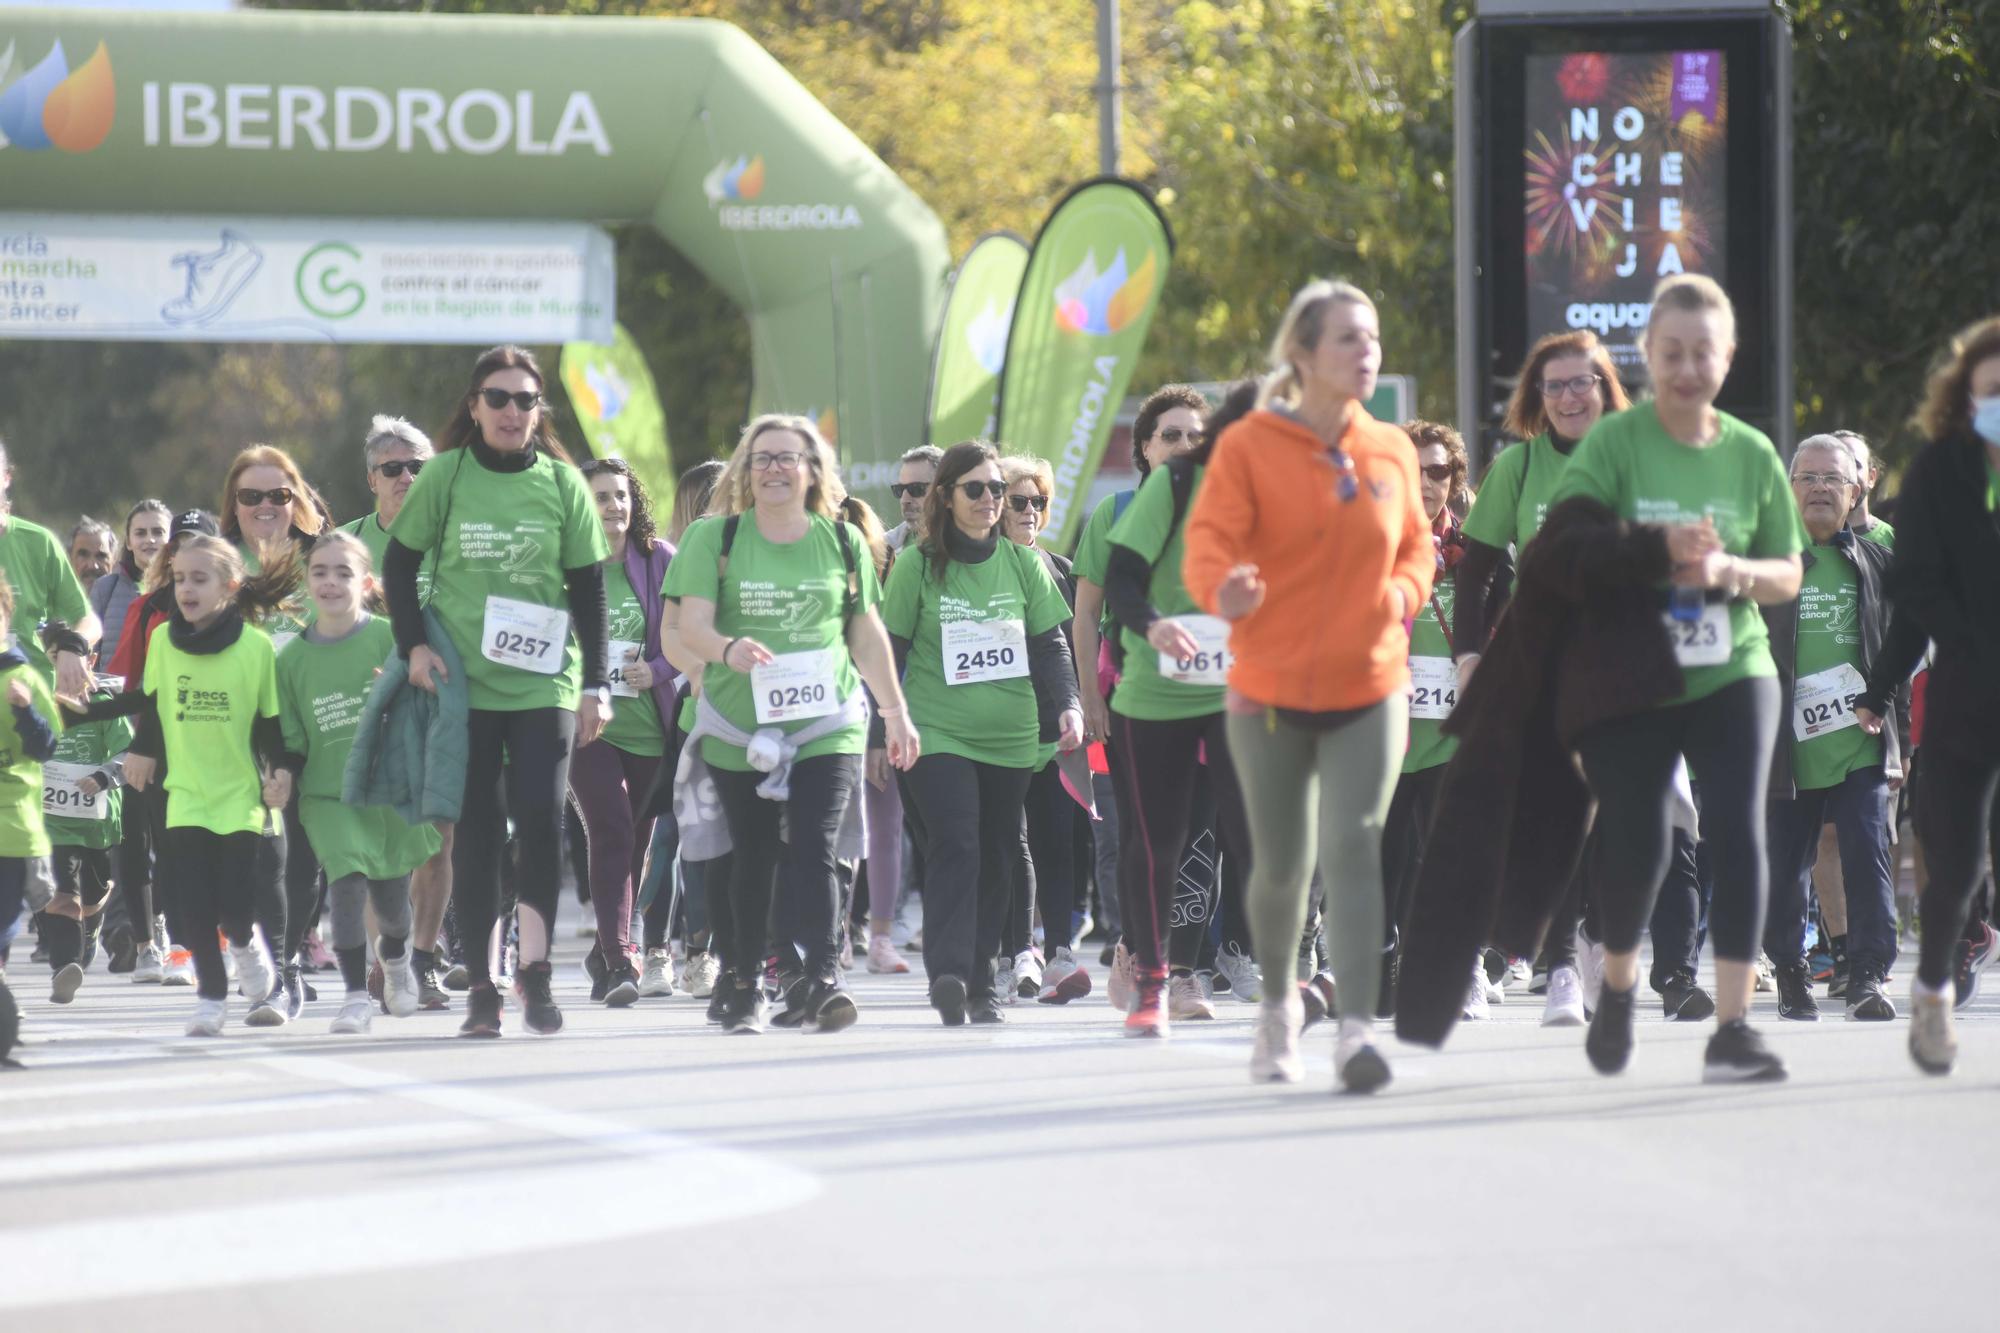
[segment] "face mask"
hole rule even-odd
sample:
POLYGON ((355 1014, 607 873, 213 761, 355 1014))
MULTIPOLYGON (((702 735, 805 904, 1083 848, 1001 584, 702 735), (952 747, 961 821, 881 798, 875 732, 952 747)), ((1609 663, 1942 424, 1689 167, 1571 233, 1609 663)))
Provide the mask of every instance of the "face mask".
POLYGON ((1972 399, 1973 413, 1973 429, 1979 436, 1990 444, 2000 446, 2000 396, 1972 399))

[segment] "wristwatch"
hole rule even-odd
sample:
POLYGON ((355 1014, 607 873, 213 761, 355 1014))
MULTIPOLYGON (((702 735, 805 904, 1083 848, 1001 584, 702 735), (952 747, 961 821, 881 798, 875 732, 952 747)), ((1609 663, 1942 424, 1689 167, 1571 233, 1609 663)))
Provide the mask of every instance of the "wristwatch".
POLYGON ((612 707, 612 693, 609 685, 600 685, 588 691, 595 699, 603 710, 609 711, 612 707))

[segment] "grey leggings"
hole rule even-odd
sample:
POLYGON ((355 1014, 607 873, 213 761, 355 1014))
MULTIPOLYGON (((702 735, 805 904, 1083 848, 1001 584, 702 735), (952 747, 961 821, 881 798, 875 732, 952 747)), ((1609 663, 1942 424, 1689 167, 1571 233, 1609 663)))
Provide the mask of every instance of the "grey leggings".
POLYGON ((1253 849, 1247 909, 1258 963, 1266 979, 1292 976, 1308 909, 1309 886, 1316 863, 1324 882, 1326 936, 1338 995, 1367 998, 1347 1011, 1360 1017, 1371 1013, 1378 989, 1385 921, 1381 856, 1383 830, 1407 740, 1407 699, 1398 692, 1330 731, 1314 731, 1290 723, 1271 711, 1227 716, 1228 741, 1243 794, 1253 849))
POLYGON ((334 945, 336 950, 362 948, 366 943, 365 906, 372 899, 379 930, 384 938, 401 941, 407 940, 411 929, 410 877, 406 875, 394 879, 374 880, 356 872, 333 881, 330 892, 334 945))

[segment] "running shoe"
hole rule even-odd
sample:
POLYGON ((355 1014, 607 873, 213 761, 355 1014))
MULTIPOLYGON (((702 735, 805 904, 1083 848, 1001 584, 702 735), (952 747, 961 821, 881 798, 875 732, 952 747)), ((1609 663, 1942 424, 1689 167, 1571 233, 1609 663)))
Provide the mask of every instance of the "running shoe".
POLYGON ((838 965, 842 971, 852 970, 854 962, 853 933, 851 928, 841 932, 841 938, 838 956, 838 965))
POLYGON ((1301 1013, 1300 1032, 1308 1030, 1328 1016, 1330 1010, 1323 992, 1310 981, 1296 983, 1301 1003, 1301 1013))
POLYGON ((84 980, 84 969, 76 963, 72 962, 55 971, 51 981, 51 1003, 65 1005, 71 1003, 84 980))
POLYGON ((853 1025, 858 1020, 858 1006, 837 979, 820 979, 808 983, 804 1004, 807 1012, 806 1028, 824 1033, 837 1032, 853 1025))
POLYGON ((1025 950, 1014 959, 1015 995, 1023 999, 1038 999, 1041 992, 1044 974, 1040 960, 1033 950, 1025 950))
POLYGON ((1090 975, 1075 959, 1072 949, 1059 946, 1043 974, 1041 989, 1037 997, 1039 1004, 1063 1004, 1088 995, 1092 987, 1090 975))
POLYGON ((1203 994, 1199 981, 1192 974, 1182 973, 1171 976, 1168 982, 1168 1016, 1173 1022, 1214 1020, 1215 1016, 1214 1004, 1203 994))
POLYGON ((450 965, 444 972, 441 979, 443 989, 454 992, 467 991, 471 984, 469 969, 463 962, 457 962, 450 965))
POLYGON ((664 948, 653 948, 646 951, 644 969, 638 984, 639 995, 643 997, 672 996, 674 992, 672 975, 673 961, 670 951, 664 948))
POLYGON ((1949 981, 1938 992, 1928 992, 1920 981, 1914 981, 1911 992, 1912 1008, 1908 1047, 1913 1060, 1922 1071, 1936 1075, 1946 1075, 1952 1072, 1957 1052, 1957 1043, 1953 1029, 1953 986, 1949 981))
MULTIPOLYGON (((246 1026, 257 1027, 282 1027, 289 1021, 283 983, 281 977, 272 986, 262 999, 254 1003, 244 1020, 246 1026)), ((246 998, 255 993, 246 989, 242 992, 246 998)))
POLYGON ((351 992, 347 994, 340 1009, 330 1025, 329 1032, 336 1035, 351 1035, 366 1034, 371 1031, 375 1003, 364 990, 359 992, 351 992))
POLYGON ((1537 962, 1532 971, 1528 988, 1528 993, 1532 995, 1546 995, 1550 982, 1550 970, 1537 962))
POLYGON ((469 986, 467 990, 466 1016, 459 1030, 461 1036, 475 1038, 498 1038, 502 1035, 501 1018, 502 1005, 500 995, 496 987, 489 981, 469 986))
POLYGON ((788 972, 780 978, 778 990, 784 1006, 775 1014, 770 1017, 770 1025, 782 1029, 792 1029, 804 1027, 810 1015, 807 1006, 809 983, 803 972, 788 972))
POLYGON ((1367 1019, 1343 1019, 1335 1053, 1335 1073, 1343 1091, 1359 1095, 1372 1093, 1391 1082, 1391 1071, 1386 1061, 1372 1043, 1372 1029, 1367 1019))
POLYGON ((1011 992, 997 991, 974 993, 968 997, 966 1012, 967 1020, 971 1025, 996 1025, 1005 1022, 1002 1004, 1012 1004, 1015 998, 1011 992))
POLYGON ((107 957, 107 971, 114 974, 126 974, 135 970, 138 941, 130 924, 121 922, 106 931, 104 940, 107 957))
POLYGON ((1865 1021, 1891 1021, 1898 1017, 1897 1010, 1888 994, 1879 969, 1866 965, 1853 969, 1845 998, 1847 1016, 1850 1020, 1865 1021))
POLYGON ((1602 943, 1591 939, 1583 926, 1579 925, 1577 931, 1578 955, 1578 968, 1582 1001, 1587 1015, 1594 1014, 1603 985, 1605 949, 1602 943))
POLYGON ((731 985, 724 1002, 721 1024, 723 1033, 733 1035, 758 1035, 763 1032, 768 1015, 768 1002, 761 984, 754 983, 749 985, 731 985))
POLYGON ((717 1024, 721 1023, 726 1013, 728 998, 733 991, 733 974, 726 968, 722 968, 710 989, 705 1017, 708 1023, 717 1024))
POLYGON ((1480 987, 1486 1003, 1490 1005, 1502 1005, 1505 1001, 1505 993, 1498 980, 1493 977, 1490 967, 1482 965, 1478 968, 1474 980, 1480 987))
POLYGON ((327 947, 316 931, 308 931, 303 944, 304 963, 307 970, 314 972, 337 970, 337 960, 327 947))
POLYGON ((1509 960, 1506 970, 1500 980, 1500 984, 1503 990, 1521 989, 1531 985, 1533 977, 1532 965, 1528 959, 1514 958, 1509 960))
POLYGON ((691 955, 686 962, 685 975, 685 988, 690 995, 696 998, 709 998, 715 991, 721 971, 720 960, 713 951, 704 950, 691 955))
POLYGON ((1599 1073, 1609 1075, 1624 1071, 1629 1065, 1633 1047, 1633 1028, 1636 1008, 1637 986, 1621 991, 1607 985, 1601 989, 1586 1037, 1585 1050, 1591 1064, 1599 1073))
POLYGON ((1559 963, 1547 975, 1546 996, 1541 1027, 1572 1027, 1583 1026, 1586 1020, 1581 991, 1581 983, 1577 968, 1571 963, 1559 963))
POLYGON ((1801 961, 1773 968, 1778 995, 1778 1015, 1781 1020, 1815 1022, 1820 1018, 1807 964, 1801 961))
POLYGON ((184 1030, 188 1037, 218 1037, 222 1034, 226 1013, 226 999, 197 998, 193 1013, 184 1030))
POLYGON ((964 980, 956 976, 947 974, 938 977, 930 983, 928 995, 930 1005, 938 1012, 944 1026, 959 1026, 966 1023, 968 993, 964 980))
MULTIPOLYGON (((1302 984, 1306 991, 1311 991, 1311 998, 1308 1002, 1308 1014, 1313 1004, 1317 1006, 1321 1017, 1331 1016, 1338 1013, 1337 989, 1334 979, 1329 972, 1318 971, 1302 984)), ((1314 1020, 1309 1017, 1304 1025, 1309 1028, 1314 1020)))
POLYGON ((1215 964, 1218 977, 1216 991, 1225 991, 1236 1001, 1247 1004, 1258 1004, 1262 998, 1262 982, 1261 973, 1255 961, 1234 942, 1225 942, 1218 951, 1215 964), (1221 984, 1225 979, 1227 983, 1226 988, 1221 984))
POLYGON ((1809 955, 1808 966, 1813 982, 1822 984, 1831 982, 1834 975, 1834 961, 1830 951, 1815 948, 1809 955))
POLYGON ((1755 965, 1755 975, 1754 990, 1758 993, 1767 993, 1779 990, 1775 967, 1767 954, 1760 953, 1755 965))
POLYGON ((450 997, 444 986, 434 963, 423 967, 417 971, 417 978, 421 1008, 430 1011, 446 1010, 450 1005, 450 997))
POLYGON ((287 1021, 296 1021, 302 1014, 307 992, 300 965, 292 962, 284 968, 281 984, 284 1005, 287 1021))
POLYGON ((386 982, 385 971, 378 953, 368 970, 364 988, 369 997, 378 1004, 384 1004, 384 994, 386 982))
MULTIPOLYGON (((383 993, 380 1001, 391 1016, 401 1018, 412 1016, 420 1006, 422 997, 410 950, 406 943, 401 956, 383 963, 383 993)), ((379 955, 382 946, 378 939, 376 947, 379 955)))
POLYGON ((1303 1027, 1304 1005, 1302 997, 1295 994, 1260 1002, 1250 1065, 1251 1078, 1254 1083, 1297 1083, 1303 1079, 1303 1069, 1298 1040, 1303 1027))
POLYGON ((523 1004, 524 1021, 529 1031, 541 1035, 553 1035, 563 1028, 563 1014, 552 998, 552 966, 547 960, 520 965, 516 973, 515 989, 523 1004))
POLYGON ((1133 957, 1121 938, 1115 945, 1113 958, 1110 964, 1110 974, 1106 995, 1113 1007, 1121 1012, 1130 1013, 1136 989, 1133 957))
POLYGON ((1787 1076, 1786 1066, 1780 1057, 1768 1049, 1760 1035, 1742 1018, 1719 1024, 1707 1044, 1704 1060, 1703 1081, 1707 1083, 1771 1082, 1783 1081, 1787 1076))
POLYGON ((641 978, 638 970, 628 957, 624 962, 610 969, 607 975, 607 988, 602 1002, 609 1008, 623 1008, 634 1004, 641 994, 641 978))
POLYGON ((159 984, 163 978, 163 962, 160 951, 151 941, 138 946, 130 980, 136 984, 159 984))
POLYGON ((1167 1000, 1167 979, 1151 975, 1143 975, 1135 978, 1135 996, 1124 1025, 1125 1035, 1129 1037, 1162 1038, 1169 1034, 1170 1018, 1167 1000))
POLYGON ((1374 1014, 1377 1019, 1386 1021, 1394 1018, 1399 977, 1399 952, 1392 946, 1383 950, 1379 963, 1378 990, 1374 1014))
POLYGON ((1484 1021, 1490 1019, 1491 985, 1483 965, 1475 961, 1468 983, 1468 988, 1462 1011, 1462 1019, 1466 1021, 1484 1021))
POLYGON ((901 975, 911 972, 910 965, 897 948, 889 935, 874 935, 869 942, 866 955, 867 970, 872 974, 901 975))
POLYGON ((163 962, 160 980, 164 986, 187 987, 194 985, 194 971, 191 951, 180 947, 169 948, 163 962))
POLYGON ((2000 935, 1990 923, 1979 922, 1977 938, 1959 940, 1954 980, 1956 999, 1954 1008, 1962 1009, 1971 1003, 1978 993, 1983 972, 1991 965, 2000 949, 2000 935))
POLYGON ((994 991, 1000 1004, 1012 1004, 1016 996, 1015 979, 1015 958, 1003 956, 999 959, 994 968, 994 991))
POLYGON ((586 951, 581 966, 591 984, 589 998, 592 1003, 602 1003, 610 985, 610 974, 599 951, 594 947, 586 951))
POLYGON ((1656 986, 1662 998, 1664 1015, 1668 1020, 1682 1022, 1703 1021, 1715 1014, 1715 1002, 1707 991, 1698 985, 1693 973, 1685 969, 1677 969, 1667 974, 1656 986))

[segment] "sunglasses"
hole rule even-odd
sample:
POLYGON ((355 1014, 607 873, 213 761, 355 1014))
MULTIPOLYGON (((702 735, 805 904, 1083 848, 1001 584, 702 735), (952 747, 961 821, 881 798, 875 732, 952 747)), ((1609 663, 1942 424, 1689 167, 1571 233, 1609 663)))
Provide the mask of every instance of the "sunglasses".
POLYGON ((1048 509, 1049 497, 1037 494, 1033 496, 1014 495, 1008 497, 1009 505, 1015 513, 1026 513, 1031 508, 1038 513, 1043 513, 1048 509))
POLYGON ((996 500, 1001 498, 1006 494, 1007 484, 1003 481, 968 481, 959 483, 958 487, 968 500, 977 501, 983 495, 989 495, 996 500))
POLYGON ((1434 482, 1445 482, 1451 479, 1455 471, 1454 465, 1449 463, 1422 466, 1423 476, 1434 482))
POLYGON ((1194 429, 1184 430, 1177 427, 1160 429, 1157 433, 1158 438, 1170 445, 1178 445, 1184 442, 1191 443, 1198 443, 1202 437, 1202 431, 1194 429))
POLYGON ((419 475, 426 464, 426 460, 392 460, 377 465, 377 471, 386 478, 394 479, 400 477, 406 472, 413 477, 419 475))
POLYGON ((239 505, 254 508, 268 502, 274 505, 284 506, 291 504, 295 497, 295 492, 288 487, 278 487, 267 490, 261 490, 250 488, 239 488, 235 493, 235 500, 239 505))
POLYGON ((925 496, 931 483, 925 482, 899 483, 890 484, 888 488, 894 498, 900 500, 906 497, 920 499, 925 496))
POLYGON ((494 410, 501 410, 511 402, 516 408, 525 413, 532 411, 543 402, 538 392, 526 391, 512 393, 502 389, 489 387, 478 390, 479 394, 488 408, 494 410))
POLYGON ((1342 449, 1336 446, 1326 450, 1326 457, 1336 470, 1337 477, 1336 490, 1342 503, 1352 502, 1358 495, 1358 482, 1353 459, 1342 449))

